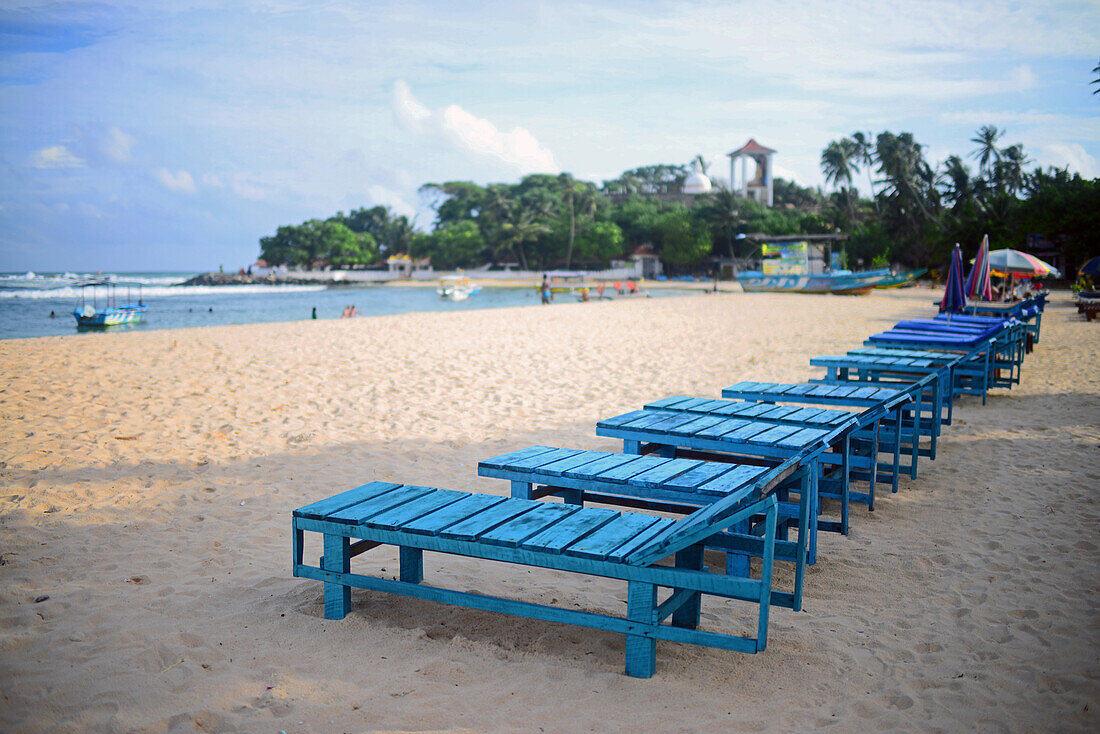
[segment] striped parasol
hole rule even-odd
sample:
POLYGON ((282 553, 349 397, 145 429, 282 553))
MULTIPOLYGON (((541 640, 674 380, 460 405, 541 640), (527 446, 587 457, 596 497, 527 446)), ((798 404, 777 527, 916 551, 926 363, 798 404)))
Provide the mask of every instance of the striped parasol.
POLYGON ((950 314, 957 314, 962 312, 966 305, 963 287, 963 269, 961 249, 957 243, 951 257, 944 295, 940 303, 940 313, 948 313, 950 318, 950 314))
POLYGON ((1056 268, 1034 256, 1017 250, 1009 249, 1002 249, 989 252, 989 261, 991 273, 1000 277, 1050 277, 1061 278, 1061 272, 1056 268))
POLYGON ((964 292, 967 298, 972 301, 993 301, 989 255, 989 237, 985 235, 964 286, 964 292))

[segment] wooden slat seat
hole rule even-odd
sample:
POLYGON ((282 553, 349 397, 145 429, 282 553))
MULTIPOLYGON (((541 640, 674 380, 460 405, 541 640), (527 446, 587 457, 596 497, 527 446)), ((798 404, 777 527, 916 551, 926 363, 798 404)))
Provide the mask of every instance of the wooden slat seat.
MULTIPOLYGON (((603 419, 597 423, 596 434, 623 440, 623 453, 641 455, 656 452, 664 458, 700 458, 717 461, 736 461, 738 457, 757 457, 775 462, 801 454, 812 471, 807 492, 799 492, 799 503, 807 503, 811 519, 806 546, 807 562, 811 564, 816 561, 817 531, 822 529, 846 532, 848 523, 850 438, 858 423, 851 415, 847 422, 838 425, 810 426, 771 422, 752 417, 701 414, 689 411, 663 410, 646 408, 603 419), (823 481, 835 482, 841 502, 841 521, 819 520, 818 492, 823 481), (835 468, 838 477, 830 476, 825 467, 835 468)), ((730 573, 738 572, 737 567, 730 567, 730 573)), ((737 561, 732 555, 727 560, 737 561)))
MULTIPOLYGON (((778 501, 765 489, 785 480, 802 466, 798 457, 756 475, 756 482, 738 482, 738 488, 678 520, 653 515, 382 482, 374 482, 299 508, 292 515, 292 545, 294 576, 324 581, 326 618, 339 619, 349 613, 351 587, 390 592, 481 609, 620 632, 626 635, 626 673, 643 678, 654 674, 657 638, 745 652, 762 651, 766 646, 778 501), (424 585, 423 551, 435 551, 483 559, 580 573, 627 581, 627 617, 589 613, 424 585), (703 546, 727 528, 762 515, 758 541, 763 547, 760 580, 708 572, 703 565, 703 546), (750 637, 699 631, 701 596, 705 594, 757 604, 756 630, 750 637), (384 544, 399 547, 400 573, 398 580, 352 573, 351 558, 384 544), (316 565, 304 563, 305 532, 320 533, 324 554, 316 565), (672 589, 672 595, 658 605, 658 588, 672 589), (675 557, 675 566, 654 565, 665 557, 675 557)), ((572 456, 600 461, 590 454, 532 446, 528 453, 514 452, 517 463, 542 455, 549 465, 572 456)), ((713 485, 720 475, 704 483, 713 485)))
MULTIPOLYGON (((572 506, 596 503, 686 513, 755 485, 773 469, 765 465, 667 458, 592 451, 578 451, 570 469, 564 473, 558 470, 560 450, 545 446, 532 446, 481 461, 478 466, 478 475, 510 481, 513 498, 538 498, 557 495, 572 506), (538 455, 546 457, 547 464, 537 465, 538 455)), ((779 515, 779 534, 775 543, 775 558, 796 564, 794 590, 790 592, 772 590, 772 604, 800 610, 801 606, 809 533, 809 507, 784 501, 789 490, 810 497, 802 488, 806 478, 803 472, 792 475, 782 487, 779 515), (785 525, 797 522, 797 541, 786 541, 785 525)), ((743 528, 732 528, 711 546, 746 558, 744 563, 727 565, 737 571, 748 571, 747 557, 762 555, 763 546, 758 534, 760 524, 749 521, 743 528)), ((779 485, 759 487, 761 496, 781 490, 779 485)))

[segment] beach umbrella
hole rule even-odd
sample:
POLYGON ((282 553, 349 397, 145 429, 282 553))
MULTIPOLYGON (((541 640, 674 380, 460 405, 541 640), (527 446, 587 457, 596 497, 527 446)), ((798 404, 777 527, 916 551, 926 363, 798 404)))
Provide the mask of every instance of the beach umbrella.
POLYGON ((964 294, 970 300, 974 301, 978 300, 987 301, 993 300, 989 257, 989 242, 988 235, 985 235, 964 286, 964 294))
POLYGON ((1056 278, 1061 277, 1061 272, 1056 268, 1034 256, 1017 250, 1009 249, 1002 249, 989 252, 989 262, 992 273, 1001 277, 1043 277, 1052 276, 1056 278))
POLYGON ((1079 270, 1079 275, 1086 275, 1094 277, 1100 275, 1100 257, 1094 257, 1085 263, 1079 270))
POLYGON ((957 243, 952 253, 947 277, 947 281, 944 295, 940 303, 940 313, 956 314, 961 313, 965 306, 965 295, 963 289, 963 269, 961 249, 957 243))

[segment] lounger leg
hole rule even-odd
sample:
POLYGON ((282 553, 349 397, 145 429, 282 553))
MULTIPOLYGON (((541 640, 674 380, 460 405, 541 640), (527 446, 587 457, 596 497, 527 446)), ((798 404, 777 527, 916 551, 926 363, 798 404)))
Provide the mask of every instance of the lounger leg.
POLYGON ((419 584, 423 579, 423 553, 422 549, 404 546, 399 546, 399 552, 400 572, 399 579, 404 582, 419 584))
POLYGON ((809 530, 808 555, 808 565, 816 564, 816 553, 818 534, 818 520, 820 513, 819 479, 823 466, 820 460, 814 460, 810 467, 810 502, 811 522, 809 530))
MULTIPOLYGON (((845 436, 843 446, 844 457, 843 460, 843 480, 841 496, 841 531, 843 535, 849 534, 849 515, 851 471, 850 460, 852 448, 851 445, 851 439, 850 434, 845 436)), ((877 465, 871 469, 871 482, 874 481, 874 474, 877 470, 877 465)))
MULTIPOLYGON (((735 551, 728 551, 726 554, 726 575, 747 578, 749 577, 749 554, 735 551)), ((734 524, 729 529, 734 533, 747 536, 750 532, 750 522, 745 520, 734 524)))
MULTIPOLYGON (((671 622, 672 626, 694 629, 698 627, 700 619, 701 601, 701 593, 695 592, 689 601, 685 603, 672 614, 671 622)), ((704 550, 703 544, 698 544, 677 552, 675 556, 675 564, 677 568, 684 568, 694 570, 703 570, 704 550)))
MULTIPOLYGON (((327 571, 345 574, 350 572, 350 539, 344 536, 328 534, 323 535, 323 545, 324 555, 322 559, 322 568, 327 571)), ((325 619, 343 619, 350 610, 350 587, 340 583, 326 581, 324 585, 325 619)))
POLYGON ((761 569, 761 594, 759 602, 759 611, 757 641, 757 651, 763 651, 766 647, 769 617, 774 556, 775 532, 777 520, 777 504, 773 502, 769 505, 766 515, 764 539, 764 548, 761 569))
POLYGON ((810 518, 810 507, 812 502, 810 473, 817 470, 815 466, 803 467, 801 480, 799 510, 799 529, 796 543, 794 597, 792 611, 800 611, 802 598, 807 552, 810 518))
MULTIPOLYGON (((625 673, 633 677, 644 678, 652 677, 655 671, 656 653, 656 638, 641 635, 627 634, 625 644, 625 673)), ((629 620, 647 628, 652 627, 656 621, 656 608, 657 590, 654 584, 632 581, 628 583, 628 606, 627 615, 629 620)))

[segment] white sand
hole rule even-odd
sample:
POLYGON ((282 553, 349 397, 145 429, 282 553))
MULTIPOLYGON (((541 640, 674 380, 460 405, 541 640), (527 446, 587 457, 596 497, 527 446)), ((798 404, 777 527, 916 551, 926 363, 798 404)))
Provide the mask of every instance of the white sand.
MULTIPOLYGON (((1100 697, 1100 507, 1100 327, 1077 316, 1066 294, 1056 294, 1018 388, 994 393, 984 408, 976 398, 962 399, 940 445, 941 457, 869 512, 854 505, 851 536, 822 535, 819 563, 808 573, 804 613, 774 608, 767 652, 755 656, 659 642, 657 676, 646 681, 625 677, 622 636, 359 591, 345 621, 323 620, 320 583, 290 577, 290 511, 299 506, 376 478, 504 494, 505 483, 476 478, 476 461, 533 443, 614 450, 618 443, 593 436, 595 421, 674 393, 712 396, 739 379, 804 380, 811 356, 841 352, 901 318, 932 314, 933 292, 914 290, 858 298, 734 294, 250 326, 0 341, 0 478, 0 730, 7 731, 795 731, 832 725, 836 731, 1096 731, 1100 697)), ((425 562, 427 583, 615 613, 624 611, 625 584, 429 554, 425 562)), ((703 628, 736 631, 750 618, 743 605, 705 600, 703 628)), ((394 553, 375 550, 353 562, 364 573, 394 572, 394 553)))

